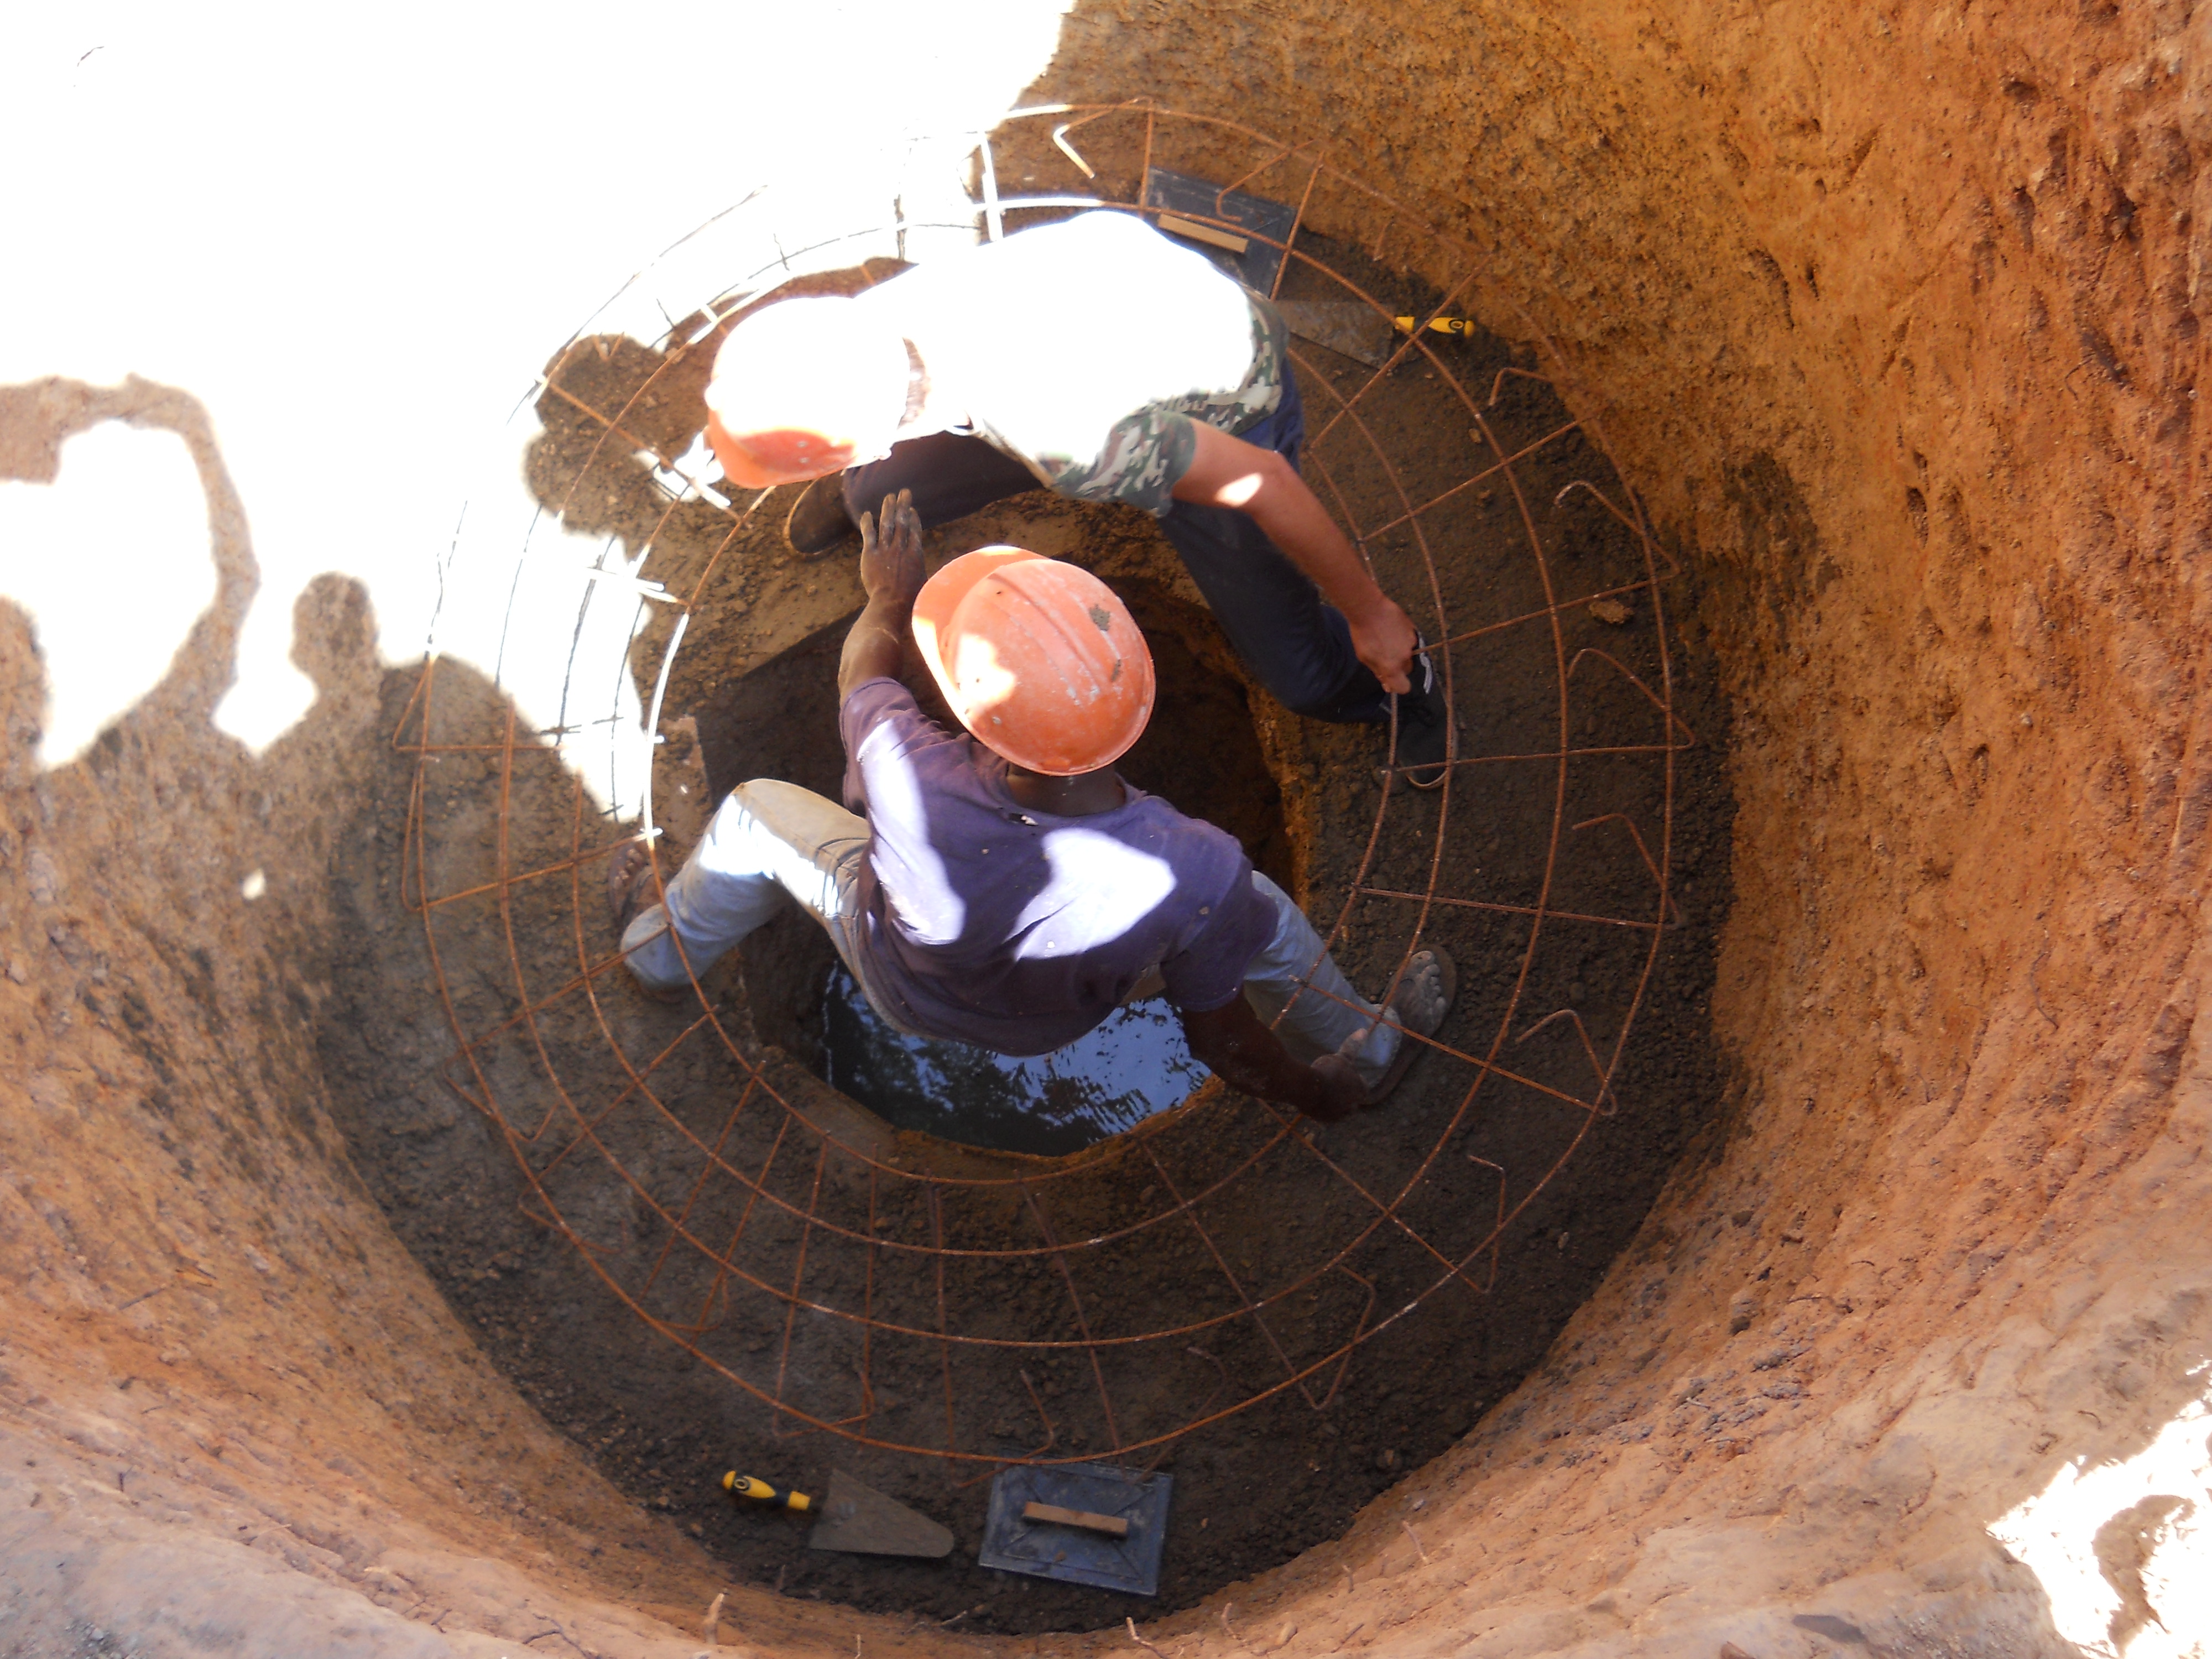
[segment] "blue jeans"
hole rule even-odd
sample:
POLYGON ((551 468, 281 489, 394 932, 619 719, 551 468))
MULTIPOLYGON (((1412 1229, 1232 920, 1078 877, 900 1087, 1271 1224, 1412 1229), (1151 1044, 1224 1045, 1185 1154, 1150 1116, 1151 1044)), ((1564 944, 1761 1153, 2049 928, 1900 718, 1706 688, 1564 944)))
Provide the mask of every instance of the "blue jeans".
MULTIPOLYGON (((1242 512, 1176 501, 1160 524, 1226 636, 1254 676, 1287 708, 1308 718, 1338 723, 1384 723, 1389 717, 1389 696, 1356 655, 1346 621, 1249 516, 1242 512)), ((885 459, 846 471, 842 486, 847 511, 855 522, 898 489, 908 489, 925 528, 951 522, 996 501, 1042 487, 1026 466, 977 437, 939 433, 897 444, 885 459)), ((1236 436, 1282 455, 1296 471, 1304 434, 1303 409, 1294 380, 1286 378, 1278 409, 1236 436)))

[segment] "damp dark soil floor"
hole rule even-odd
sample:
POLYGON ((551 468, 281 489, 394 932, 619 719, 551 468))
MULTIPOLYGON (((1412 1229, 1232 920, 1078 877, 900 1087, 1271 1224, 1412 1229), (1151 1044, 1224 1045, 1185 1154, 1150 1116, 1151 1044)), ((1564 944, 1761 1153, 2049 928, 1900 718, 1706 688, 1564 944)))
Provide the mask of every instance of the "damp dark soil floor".
MULTIPOLYGON (((1669 635, 1675 727, 1637 689, 1662 683, 1649 592, 1629 592, 1626 624, 1582 602, 1641 575, 1634 543, 1572 483, 1611 474, 1571 435, 1419 520, 1368 538, 1378 576, 1422 615, 1446 605, 1464 755, 1449 798, 1384 796, 1370 731, 1304 727, 1292 776, 1238 758, 1260 746, 1178 744, 1186 723, 1164 719, 1129 768, 1140 784, 1237 832, 1261 866, 1297 884, 1355 981, 1379 988, 1419 925, 1460 963, 1461 1000, 1443 1038, 1382 1113, 1295 1135, 1256 1103, 1206 1099, 1121 1155, 988 1194, 898 1181, 809 1141, 775 1101, 807 1099, 828 952, 798 919, 775 923, 705 981, 708 1007, 662 1008, 578 971, 613 949, 592 854, 620 838, 542 752, 499 753, 507 710, 495 690, 459 664, 441 664, 430 702, 412 669, 386 678, 385 728, 402 734, 338 854, 343 950, 321 1031, 325 1075, 359 1174, 494 1364, 619 1487, 699 1537, 738 1582, 985 1631, 1084 1630, 1189 1603, 1342 1532, 1360 1505, 1450 1444, 1528 1373, 1637 1227, 1672 1166, 1711 1127, 1722 1087, 1705 1010, 1729 887, 1723 716, 1709 667, 1669 635), (1176 1488, 1158 1602, 986 1571, 975 1563, 992 1463, 1040 1449, 1171 1471, 1176 1488), (812 1553, 793 1516, 733 1507, 718 1485, 732 1468, 816 1491, 840 1467, 951 1528, 951 1558, 915 1563, 812 1553), (498 862, 546 875, 414 910, 421 892, 457 894, 498 862), (1655 893, 1643 850, 1668 861, 1678 904, 1651 954, 1655 893), (1572 1106, 1633 1015, 1601 1114, 1572 1106), (708 1178, 701 1146, 748 1178, 708 1178), (1285 1381, 1360 1332, 1350 1356, 1285 1381), (949 1443, 980 1462, 895 1450, 949 1443)), ((1418 358, 1330 424, 1365 372, 1316 348, 1299 348, 1316 492, 1363 525, 1381 525, 1470 473, 1469 418, 1452 381, 1481 393, 1526 356, 1481 337, 1443 343, 1444 376, 1418 358)), ((835 792, 834 635, 732 687, 720 683, 709 625, 695 633, 668 705, 693 717, 714 787, 761 772, 835 792)), ((1208 625, 1146 593, 1139 618, 1194 656, 1190 684, 1223 715, 1255 712, 1208 625)), ((1516 376, 1485 416, 1509 451, 1565 421, 1548 386, 1516 376)), ((1315 239, 1314 247, 1395 306, 1433 301, 1416 282, 1315 239)), ((532 475, 553 501, 565 430, 551 414, 532 475)), ((1155 533, 1139 514, 1096 510, 1101 544, 1155 533)), ((658 355, 629 346, 601 360, 650 376, 658 355)))

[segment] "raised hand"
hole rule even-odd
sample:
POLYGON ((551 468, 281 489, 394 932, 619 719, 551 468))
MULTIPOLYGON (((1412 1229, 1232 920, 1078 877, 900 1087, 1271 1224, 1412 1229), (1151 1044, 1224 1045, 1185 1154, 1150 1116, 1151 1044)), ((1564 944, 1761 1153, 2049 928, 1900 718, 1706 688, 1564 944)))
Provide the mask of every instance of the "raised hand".
POLYGON ((872 601, 880 599, 910 605, 923 585, 922 527, 911 501, 911 491, 903 489, 883 500, 880 508, 881 532, 877 514, 862 514, 860 523, 862 540, 860 574, 864 590, 872 601))

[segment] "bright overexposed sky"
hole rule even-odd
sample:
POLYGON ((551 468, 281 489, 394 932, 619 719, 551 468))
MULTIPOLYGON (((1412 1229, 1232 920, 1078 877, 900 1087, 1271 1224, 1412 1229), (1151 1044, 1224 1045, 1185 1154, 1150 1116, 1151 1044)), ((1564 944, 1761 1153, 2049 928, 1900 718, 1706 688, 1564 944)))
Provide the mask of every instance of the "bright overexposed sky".
MULTIPOLYGON (((182 388, 205 404, 247 515, 264 580, 220 723, 258 748, 299 715, 313 692, 287 660, 293 598, 314 574, 337 569, 368 583, 392 658, 420 652, 442 553, 464 501, 514 459, 505 421, 551 349, 662 248, 762 183, 795 196, 868 189, 914 135, 986 129, 1050 60, 1066 0, 860 0, 798 7, 684 3, 483 9, 418 3, 363 9, 88 3, 13 7, 0 23, 0 139, 10 158, 7 259, 0 264, 0 385, 55 375, 106 385, 131 374, 182 388)), ((57 484, 0 486, 0 592, 32 610, 55 687, 46 760, 58 764, 156 678, 193 615, 176 568, 207 549, 204 507, 175 487, 183 446, 162 433, 73 439, 57 484)))

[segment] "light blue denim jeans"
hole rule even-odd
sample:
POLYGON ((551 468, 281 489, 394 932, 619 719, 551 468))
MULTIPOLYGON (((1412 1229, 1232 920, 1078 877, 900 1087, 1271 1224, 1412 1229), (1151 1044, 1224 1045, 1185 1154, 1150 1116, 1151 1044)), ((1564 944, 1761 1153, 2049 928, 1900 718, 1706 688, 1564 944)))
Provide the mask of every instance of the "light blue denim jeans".
MULTIPOLYGON (((621 941, 629 968, 643 981, 659 989, 683 986, 774 916, 786 898, 797 902, 823 929, 879 1015, 898 1029, 921 1036, 888 1012, 858 944, 857 875, 869 841, 867 822, 818 794, 787 782, 759 779, 733 789, 716 812, 700 845, 666 887, 665 900, 639 913, 621 941)), ((1255 871, 1251 879, 1276 912, 1275 935, 1248 967, 1243 994, 1263 1022, 1273 1024, 1297 1058, 1308 1061, 1323 1053, 1343 1052, 1370 1085, 1381 1078, 1398 1049, 1400 1030, 1357 992, 1328 955, 1318 933, 1284 890, 1255 871)), ((1147 975, 1132 997, 1158 993, 1156 975, 1147 975)))

